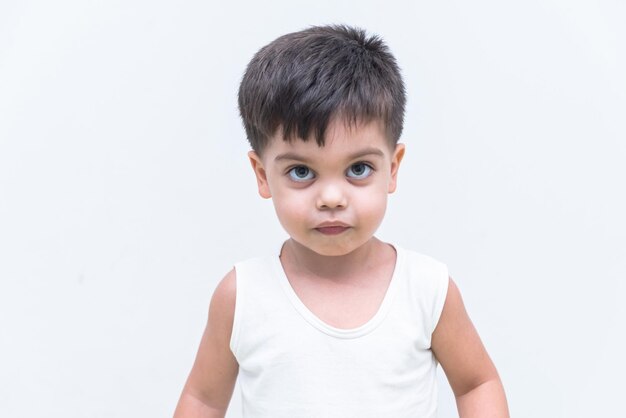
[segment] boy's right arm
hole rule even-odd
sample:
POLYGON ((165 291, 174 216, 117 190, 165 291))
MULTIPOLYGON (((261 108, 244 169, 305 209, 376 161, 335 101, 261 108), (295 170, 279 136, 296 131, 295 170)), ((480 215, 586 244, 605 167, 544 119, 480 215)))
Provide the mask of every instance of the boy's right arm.
POLYGON ((230 348, 230 339, 232 330, 236 297, 236 274, 233 268, 222 280, 215 289, 210 303, 208 320, 195 361, 182 393, 174 414, 174 418, 223 418, 231 399, 238 372, 238 364, 230 348))

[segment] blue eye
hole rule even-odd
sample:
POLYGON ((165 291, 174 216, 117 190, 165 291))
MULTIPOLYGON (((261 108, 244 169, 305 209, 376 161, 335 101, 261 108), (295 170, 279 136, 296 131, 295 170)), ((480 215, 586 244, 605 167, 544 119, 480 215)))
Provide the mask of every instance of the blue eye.
POLYGON ((347 176, 354 179, 362 179, 366 178, 370 176, 372 172, 372 167, 365 163, 356 163, 349 168, 347 172, 347 176))
POLYGON ((314 177, 312 170, 305 166, 298 166, 291 168, 288 172, 289 177, 294 181, 301 182, 307 181, 313 179, 314 177))

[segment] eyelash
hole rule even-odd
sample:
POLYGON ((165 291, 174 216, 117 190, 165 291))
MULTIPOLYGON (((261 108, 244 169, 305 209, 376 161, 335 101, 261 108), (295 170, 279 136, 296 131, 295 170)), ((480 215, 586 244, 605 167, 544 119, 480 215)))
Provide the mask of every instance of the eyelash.
POLYGON ((362 175, 362 177, 360 176, 353 177, 348 175, 348 177, 353 178, 351 179, 359 180, 368 178, 374 170, 371 164, 369 164, 365 162, 358 162, 353 164, 349 167, 347 172, 350 172, 351 169, 356 166, 361 166, 361 165, 365 167, 365 174, 362 175))
MULTIPOLYGON (((291 180, 295 182, 302 183, 309 181, 315 178, 315 173, 308 167, 304 165, 295 165, 290 167, 286 170, 286 174, 291 180), (294 170, 303 168, 307 170, 306 176, 296 178, 294 170), (313 177, 308 178, 311 174, 313 177)), ((362 180, 368 178, 375 170, 372 164, 367 162, 361 161, 351 164, 350 166, 346 171, 346 173, 355 166, 362 165, 366 166, 366 173, 368 174, 363 177, 357 177, 347 175, 345 176, 353 180, 362 180)))
POLYGON ((309 174, 313 174, 312 170, 307 167, 303 165, 297 165, 289 168, 286 173, 287 175, 292 181, 302 183, 311 180, 315 177, 310 178, 298 178, 294 177, 295 175, 295 170, 303 168, 307 170, 307 177, 308 177, 309 174), (294 173, 293 175, 291 174, 294 173))

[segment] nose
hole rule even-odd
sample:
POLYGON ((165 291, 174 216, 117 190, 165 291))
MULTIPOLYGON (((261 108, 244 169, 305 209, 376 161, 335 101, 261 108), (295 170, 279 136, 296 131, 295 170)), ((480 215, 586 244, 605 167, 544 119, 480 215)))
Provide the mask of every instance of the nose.
POLYGON ((346 207, 348 202, 346 191, 339 185, 333 182, 329 182, 324 184, 320 184, 317 199, 317 203, 316 205, 319 210, 342 209, 346 207))

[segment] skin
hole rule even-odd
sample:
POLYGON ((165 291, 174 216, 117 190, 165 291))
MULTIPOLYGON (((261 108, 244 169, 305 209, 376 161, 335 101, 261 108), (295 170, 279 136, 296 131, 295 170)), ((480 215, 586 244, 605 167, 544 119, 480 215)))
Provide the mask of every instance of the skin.
MULTIPOLYGON (((319 147, 314 140, 285 142, 278 131, 261 155, 250 151, 249 156, 261 197, 272 198, 279 221, 290 237, 283 246, 280 258, 292 286, 303 302, 325 322, 341 328, 352 328, 366 322, 375 312, 384 293, 395 264, 395 252, 392 247, 375 238, 374 234, 384 217, 388 195, 396 190, 399 167, 405 152, 404 145, 391 146, 386 139, 382 124, 376 121, 351 127, 335 119, 329 126, 325 146, 319 147), (350 299, 363 301, 348 313, 338 311, 336 301, 349 295, 350 299)), ((432 336, 432 350, 445 372, 456 398, 460 418, 509 418, 505 394, 497 372, 465 310, 461 295, 455 283, 450 279, 445 304, 438 324, 432 336)), ((238 365, 229 347, 236 296, 236 276, 233 269, 219 283, 211 300, 207 324, 196 359, 175 412, 175 418, 190 417, 223 417, 230 401, 238 372, 238 365)))

